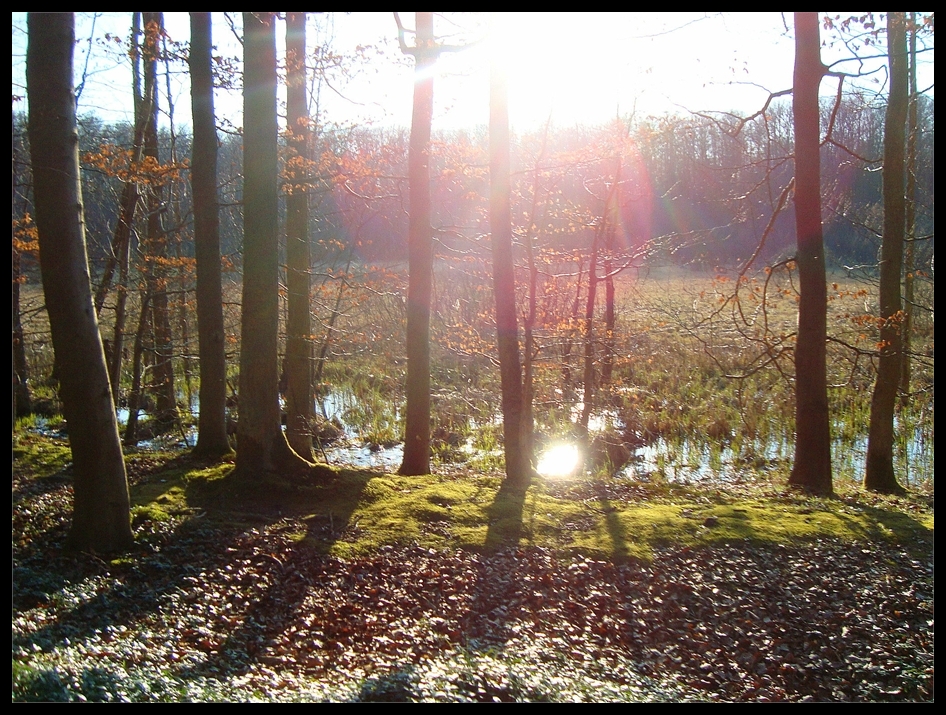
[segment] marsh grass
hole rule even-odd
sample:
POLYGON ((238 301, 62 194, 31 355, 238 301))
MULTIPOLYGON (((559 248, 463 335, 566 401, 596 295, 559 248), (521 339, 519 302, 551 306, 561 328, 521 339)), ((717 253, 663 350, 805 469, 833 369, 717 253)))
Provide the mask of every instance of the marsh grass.
MULTIPOLYGON (((640 276, 622 276, 617 285, 617 323, 614 368, 611 383, 597 386, 593 428, 620 431, 635 451, 650 445, 657 466, 650 478, 673 479, 675 472, 699 462, 704 471, 723 475, 737 468, 780 479, 794 439, 793 346, 797 309, 794 274, 784 271, 771 275, 759 274, 740 283, 737 303, 735 283, 724 276, 658 268, 640 276)), ((432 328, 432 432, 435 462, 445 466, 462 462, 475 471, 501 469, 500 389, 493 355, 490 291, 476 289, 474 280, 452 280, 449 270, 438 271, 438 292, 432 328)), ((332 395, 335 412, 353 438, 364 444, 391 446, 402 437, 404 408, 403 305, 394 292, 352 288, 352 307, 335 323, 319 399, 332 395)), ((837 277, 829 282, 829 376, 835 479, 857 485, 862 478, 874 367, 869 356, 877 336, 868 314, 875 309, 873 287, 837 277)), ((537 328, 534 406, 538 445, 573 439, 582 391, 574 376, 581 374, 579 343, 573 344, 566 361, 563 340, 576 338, 571 325, 548 323, 537 328)), ((915 322, 913 395, 898 408, 896 456, 899 477, 911 488, 931 483, 933 475, 932 318, 921 312, 915 322)), ((53 364, 42 311, 33 309, 28 326, 28 344, 37 376, 53 364)), ((229 317, 228 350, 238 349, 238 321, 229 317)), ((238 354, 230 352, 231 387, 238 385, 238 354)), ((55 392, 38 376, 31 382, 38 394, 55 392)), ((30 306, 38 300, 35 289, 24 291, 30 306)))

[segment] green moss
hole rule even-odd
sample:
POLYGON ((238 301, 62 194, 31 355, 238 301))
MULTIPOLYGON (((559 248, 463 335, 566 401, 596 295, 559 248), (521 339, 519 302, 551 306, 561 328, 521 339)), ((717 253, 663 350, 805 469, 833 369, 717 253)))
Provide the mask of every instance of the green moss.
POLYGON ((232 472, 234 465, 230 462, 223 462, 203 468, 189 470, 184 473, 185 481, 192 482, 202 481, 205 482, 213 482, 224 478, 232 472))
MULTIPOLYGON (((130 490, 135 522, 186 517, 198 510, 215 519, 241 525, 288 519, 290 539, 342 557, 370 553, 388 544, 415 544, 426 548, 490 550, 512 546, 535 546, 617 560, 650 558, 655 547, 696 546, 725 542, 796 543, 826 538, 844 540, 885 540, 926 546, 933 540, 934 520, 926 496, 882 497, 854 489, 840 489, 838 498, 822 499, 773 491, 772 487, 744 488, 739 492, 663 483, 639 484, 622 499, 599 496, 621 483, 576 481, 571 485, 550 485, 538 479, 525 493, 503 487, 503 480, 492 474, 474 473, 409 477, 362 470, 322 469, 310 484, 233 481, 233 463, 199 464, 182 455, 148 453, 129 458, 129 472, 137 475, 130 490)), ((14 441, 14 471, 36 478, 59 477, 72 456, 65 441, 25 434, 14 441)))
MULTIPOLYGON (((413 477, 349 470, 339 472, 335 481, 297 492, 282 502, 282 514, 295 513, 307 527, 293 532, 289 537, 341 557, 370 553, 388 544, 415 544, 426 548, 488 550, 514 545, 536 546, 618 560, 630 558, 650 559, 654 548, 665 546, 694 546, 724 542, 789 543, 828 538, 848 540, 881 538, 904 541, 933 539, 932 515, 910 515, 907 503, 869 497, 877 506, 861 502, 857 495, 833 500, 770 494, 749 498, 721 491, 708 493, 695 488, 664 489, 639 502, 581 498, 560 490, 553 494, 541 480, 524 493, 503 489, 500 478, 472 474, 461 476, 428 475, 413 477)), ((172 488, 162 493, 169 500, 178 493, 172 488)), ((251 507, 231 502, 229 508, 235 510, 251 507)), ((211 471, 202 477, 220 478, 220 473, 211 471)))
POLYGON ((613 557, 624 555, 648 556, 651 547, 667 545, 687 546, 731 542, 775 543, 796 543, 828 538, 848 541, 880 538, 900 542, 933 540, 932 517, 917 519, 897 507, 880 509, 838 499, 809 499, 797 501, 790 499, 740 500, 724 503, 644 504, 622 507, 602 516, 593 533, 586 533, 574 543, 584 550, 607 552, 613 557))
POLYGON ((155 504, 134 505, 131 511, 133 524, 138 524, 145 521, 163 522, 171 519, 171 513, 167 510, 160 507, 155 504))
POLYGON ((25 474, 37 477, 46 477, 55 476, 71 464, 72 458, 71 449, 66 439, 46 437, 26 432, 15 436, 12 449, 13 455, 14 468, 25 474))

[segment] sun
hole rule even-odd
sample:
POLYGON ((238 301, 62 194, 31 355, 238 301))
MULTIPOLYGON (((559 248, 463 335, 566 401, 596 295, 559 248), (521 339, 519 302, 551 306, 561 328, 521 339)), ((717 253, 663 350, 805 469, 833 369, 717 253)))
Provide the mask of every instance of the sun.
POLYGON ((495 13, 490 22, 489 46, 490 58, 505 74, 510 100, 510 113, 516 117, 527 117, 530 124, 542 123, 550 115, 560 114, 581 92, 585 67, 578 57, 562 50, 570 41, 566 31, 567 25, 553 13, 495 13))
POLYGON ((638 39, 633 34, 643 31, 640 24, 654 21, 647 14, 574 12, 568 13, 494 13, 488 40, 490 56, 500 63, 506 73, 513 124, 521 124, 525 130, 545 123, 550 115, 555 125, 580 124, 593 125, 611 121, 616 117, 634 111, 637 101, 646 96, 664 95, 667 90, 666 77, 654 75, 654 69, 672 64, 674 55, 658 57, 651 42, 638 39))
POLYGON ((545 451, 537 463, 536 470, 541 476, 552 478, 564 478, 574 475, 581 466, 581 452, 576 444, 558 444, 545 451))

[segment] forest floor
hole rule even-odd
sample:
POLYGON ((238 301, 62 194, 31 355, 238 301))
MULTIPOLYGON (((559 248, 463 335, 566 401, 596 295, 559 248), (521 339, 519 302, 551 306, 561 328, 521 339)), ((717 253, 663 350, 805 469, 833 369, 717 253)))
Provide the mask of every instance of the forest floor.
POLYGON ((441 498, 424 491, 427 511, 412 534, 381 530, 382 517, 362 510, 370 493, 409 491, 390 475, 351 472, 335 491, 359 484, 351 511, 314 511, 307 494, 252 500, 227 488, 224 476, 212 490, 167 489, 200 467, 179 456, 137 454, 128 459, 135 518, 136 547, 120 557, 62 552, 71 510, 71 482, 62 444, 42 450, 15 437, 13 468, 12 696, 14 701, 588 701, 857 701, 933 701, 933 493, 891 499, 853 492, 833 500, 810 500, 763 487, 716 488, 709 494, 648 492, 612 483, 547 489, 542 498, 519 503, 518 528, 496 535, 497 512, 480 526, 480 548, 452 539, 448 485, 474 483, 476 494, 452 502, 459 514, 464 501, 499 500, 498 484, 460 473, 438 481, 441 498), (675 537, 663 531, 642 550, 629 530, 635 508, 655 505, 687 527, 675 537), (797 537, 762 528, 762 515, 780 511, 813 528, 797 537), (544 531, 539 516, 551 517, 556 502, 583 506, 544 531), (733 538, 726 524, 738 518, 760 520, 748 538, 733 538), (610 554, 579 538, 597 529, 612 547, 610 554))

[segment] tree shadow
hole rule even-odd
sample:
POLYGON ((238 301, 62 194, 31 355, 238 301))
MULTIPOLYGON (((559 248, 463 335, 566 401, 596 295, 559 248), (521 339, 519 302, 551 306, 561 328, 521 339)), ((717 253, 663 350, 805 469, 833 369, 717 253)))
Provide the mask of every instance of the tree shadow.
POLYGON ((14 675, 16 697, 14 702, 75 702, 78 694, 87 702, 115 702, 127 687, 127 683, 116 673, 103 668, 95 667, 83 668, 72 682, 63 681, 65 676, 53 667, 44 667, 18 673, 14 675))
POLYGON ((527 490, 521 487, 509 485, 505 479, 496 494, 493 501, 486 510, 488 522, 487 531, 484 545, 487 552, 495 551, 505 547, 517 547, 524 533, 523 516, 525 498, 527 490))
MULTIPOLYGON (((837 532, 848 539, 852 538, 866 542, 891 541, 904 547, 913 558, 929 557, 934 541, 934 531, 919 520, 899 509, 879 507, 856 502, 852 506, 854 513, 867 518, 859 518, 847 510, 814 506, 805 506, 783 518, 815 520, 824 515, 837 520, 844 529, 837 532)), ((728 536, 728 540, 771 544, 774 538, 770 530, 757 524, 742 505, 725 505, 714 509, 712 515, 705 519, 703 527, 711 529, 724 529, 728 536)), ((830 536, 832 525, 816 527, 817 538, 830 536)), ((829 504, 841 504, 840 498, 835 497, 828 500, 829 504)), ((805 541, 807 537, 801 536, 800 540, 805 541)))
POLYGON ((630 554, 625 528, 621 521, 618 508, 612 504, 608 496, 607 486, 600 477, 594 480, 593 487, 597 494, 599 509, 603 515, 606 528, 612 543, 612 549, 611 558, 617 562, 623 562, 629 560, 630 554))
MULTIPOLYGON (((934 543, 934 530, 926 526, 917 519, 899 510, 864 505, 858 507, 873 520, 874 525, 867 530, 863 530, 865 538, 892 538, 898 543, 904 546, 913 558, 920 558, 929 557, 934 543)), ((837 516, 850 524, 854 521, 842 513, 837 516)))
MULTIPOLYGON (((185 644, 209 652, 209 670, 207 662, 189 669, 216 676, 223 671, 245 670, 253 653, 262 652, 267 642, 280 633, 281 614, 293 612, 303 600, 314 569, 311 563, 342 536, 365 485, 375 474, 351 470, 336 473, 336 482, 312 487, 276 490, 270 485, 253 488, 221 478, 210 484, 189 483, 184 489, 203 514, 190 516, 172 529, 163 530, 157 522, 149 535, 138 534, 133 552, 110 562, 94 554, 65 554, 61 549, 67 532, 60 520, 14 551, 13 596, 14 614, 45 604, 51 617, 30 633, 14 636, 13 648, 52 651, 67 638, 73 642, 91 640, 122 626, 134 629, 144 620, 166 608, 196 613, 203 599, 202 588, 217 585, 204 579, 206 572, 226 572, 231 564, 246 570, 246 577, 265 579, 272 585, 240 616, 237 608, 229 612, 243 621, 221 646, 211 648, 194 628, 182 631, 185 644), (272 555, 272 538, 259 532, 285 519, 297 528, 299 521, 305 523, 305 536, 281 558, 272 555), (336 487, 338 492, 334 500, 325 498, 336 487), (309 507, 323 510, 310 515, 309 507)), ((138 481, 137 487, 167 475, 167 470, 160 469, 138 481)), ((243 590, 240 583, 230 583, 222 596, 240 596, 243 590)))
POLYGON ((500 647, 514 635, 508 626, 512 616, 509 607, 523 586, 513 568, 498 576, 489 560, 492 555, 501 560, 509 559, 514 565, 521 540, 525 532, 523 517, 527 489, 512 485, 504 480, 490 505, 486 510, 488 523, 484 547, 484 558, 480 560, 474 588, 475 594, 466 614, 461 621, 461 630, 466 636, 468 646, 473 650, 487 650, 493 647, 500 647))
POLYGON ((237 675, 247 672, 253 663, 267 657, 266 652, 292 624, 320 574, 324 571, 325 553, 344 533, 365 486, 377 474, 362 470, 341 470, 335 483, 308 487, 291 486, 282 493, 274 491, 271 484, 251 485, 241 479, 228 486, 227 491, 230 502, 246 505, 249 499, 255 511, 275 521, 288 514, 298 514, 303 502, 307 509, 318 507, 320 512, 300 518, 305 525, 305 534, 293 534, 294 544, 286 553, 256 555, 266 563, 265 574, 271 584, 246 610, 235 629, 220 643, 211 640, 200 644, 208 653, 206 660, 192 666, 185 666, 178 673, 182 677, 193 675, 218 677, 222 674, 237 675))
POLYGON ((352 702, 414 702, 417 676, 415 666, 407 664, 382 675, 373 675, 364 680, 357 695, 352 698, 352 702))

